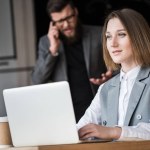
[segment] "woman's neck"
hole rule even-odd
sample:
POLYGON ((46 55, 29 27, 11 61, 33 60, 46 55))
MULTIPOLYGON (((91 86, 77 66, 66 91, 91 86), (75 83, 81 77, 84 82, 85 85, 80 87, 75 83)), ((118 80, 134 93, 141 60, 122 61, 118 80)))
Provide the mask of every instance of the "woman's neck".
POLYGON ((128 65, 121 65, 122 67, 122 71, 126 73, 136 67, 140 65, 136 63, 137 64, 134 64, 130 65, 132 64, 128 65))

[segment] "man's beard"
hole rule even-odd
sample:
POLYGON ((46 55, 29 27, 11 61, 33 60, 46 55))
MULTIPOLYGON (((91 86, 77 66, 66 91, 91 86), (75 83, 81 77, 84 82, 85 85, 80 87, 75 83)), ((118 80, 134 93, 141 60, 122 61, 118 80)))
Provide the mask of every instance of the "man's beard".
POLYGON ((82 33, 81 24, 79 20, 78 20, 77 24, 75 28, 75 32, 74 36, 70 37, 68 37, 64 34, 60 32, 60 35, 59 35, 63 42, 68 45, 72 44, 76 42, 81 39, 82 35, 82 33))

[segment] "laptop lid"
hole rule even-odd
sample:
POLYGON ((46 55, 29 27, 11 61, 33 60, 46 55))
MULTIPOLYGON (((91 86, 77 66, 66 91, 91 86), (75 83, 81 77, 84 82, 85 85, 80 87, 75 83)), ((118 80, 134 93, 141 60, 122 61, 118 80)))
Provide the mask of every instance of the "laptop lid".
POLYGON ((20 146, 31 146, 46 145, 65 144, 78 143, 79 139, 77 131, 74 113, 71 96, 68 81, 61 81, 63 82, 58 82, 45 84, 22 87, 9 89, 5 89, 3 92, 4 99, 11 133, 13 145, 17 147, 20 146))

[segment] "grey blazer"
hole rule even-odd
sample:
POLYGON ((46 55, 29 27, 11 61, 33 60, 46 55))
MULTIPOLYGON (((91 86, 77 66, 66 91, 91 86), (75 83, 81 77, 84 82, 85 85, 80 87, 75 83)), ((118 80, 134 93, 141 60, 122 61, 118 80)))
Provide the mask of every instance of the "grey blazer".
MULTIPOLYGON (((54 57, 50 54, 49 49, 50 44, 47 36, 44 36, 40 39, 39 44, 38 58, 34 69, 32 73, 32 80, 34 84, 38 84, 50 82, 63 81, 63 80, 67 81, 68 79, 67 75, 67 71, 66 56, 65 55, 63 43, 62 42, 59 48, 59 55, 54 57)), ((83 31, 83 36, 82 40, 83 44, 83 50, 86 66, 88 77, 98 77, 103 73, 107 70, 106 69, 103 59, 102 51, 101 38, 101 32, 102 28, 101 27, 91 26, 84 26, 82 27, 83 31)), ((93 94, 95 94, 97 90, 97 86, 91 84, 92 90, 93 90, 93 94)))
MULTIPOLYGON (((124 124, 126 126, 131 126, 136 125, 140 122, 143 122, 150 123, 150 67, 142 67, 136 79, 132 89, 130 97, 124 124)), ((102 88, 101 95, 100 100, 101 98, 102 114, 102 124, 108 126, 118 125, 117 124, 118 120, 117 118, 118 110, 118 106, 120 82, 120 75, 118 74, 107 82, 102 88)))

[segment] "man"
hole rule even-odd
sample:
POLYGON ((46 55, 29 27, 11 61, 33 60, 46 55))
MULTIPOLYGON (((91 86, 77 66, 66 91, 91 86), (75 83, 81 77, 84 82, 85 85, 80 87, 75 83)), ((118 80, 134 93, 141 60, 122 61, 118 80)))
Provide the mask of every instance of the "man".
POLYGON ((49 0, 47 6, 47 10, 51 20, 49 28, 48 34, 40 39, 39 46, 38 59, 35 67, 33 71, 32 76, 33 83, 38 84, 50 82, 62 81, 65 80, 69 81, 73 103, 74 109, 75 111, 76 121, 78 121, 84 113, 86 109, 90 104, 97 90, 99 84, 103 83, 107 79, 111 77, 111 72, 109 71, 104 74, 106 70, 103 60, 103 57, 101 47, 101 27, 82 26, 78 18, 78 12, 71 0, 49 0), (102 74, 102 78, 98 78, 101 74, 102 74))

